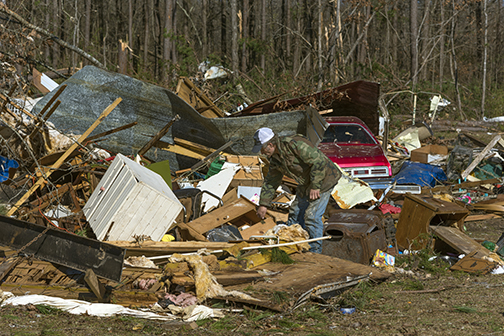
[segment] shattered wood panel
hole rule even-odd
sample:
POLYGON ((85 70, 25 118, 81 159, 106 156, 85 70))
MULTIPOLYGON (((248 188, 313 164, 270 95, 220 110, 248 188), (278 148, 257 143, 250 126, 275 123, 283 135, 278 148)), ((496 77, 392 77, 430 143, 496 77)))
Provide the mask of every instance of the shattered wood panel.
MULTIPOLYGON (((334 282, 351 275, 351 277, 370 274, 371 279, 378 281, 382 281, 390 277, 391 274, 376 268, 333 257, 308 252, 306 253, 294 253, 289 256, 296 262, 291 265, 287 265, 279 263, 269 263, 260 265, 260 269, 264 269, 274 272, 280 272, 280 273, 269 277, 272 281, 264 282, 260 282, 253 285, 258 297, 263 290, 271 292, 278 291, 287 291, 294 298, 316 286, 334 282)), ((250 285, 240 285, 227 288, 228 290, 232 289, 241 290, 250 285)))
POLYGON ((194 220, 185 224, 201 234, 208 232, 208 231, 228 222, 232 221, 250 211, 255 211, 256 206, 252 203, 248 202, 245 198, 241 198, 236 201, 226 206, 221 207, 194 220))
POLYGON ((457 252, 462 253, 467 255, 472 252, 476 250, 482 253, 487 256, 490 254, 490 251, 474 240, 456 228, 451 227, 437 226, 431 226, 430 228, 435 234, 435 235, 441 239, 457 251, 457 252))
POLYGON ((276 221, 273 218, 269 217, 262 221, 255 224, 254 224, 248 228, 240 231, 240 235, 241 234, 243 239, 246 240, 250 239, 251 236, 265 235, 266 232, 271 229, 276 225, 276 221))
POLYGON ((488 254, 485 253, 479 250, 475 250, 458 261, 457 263, 450 267, 451 270, 455 270, 464 271, 469 273, 484 274, 488 273, 497 266, 496 262, 487 259, 488 254))
POLYGON ((420 249, 425 247, 431 237, 428 236, 429 230, 429 226, 437 225, 448 226, 456 226, 459 230, 463 230, 463 224, 464 220, 469 214, 468 210, 454 203, 440 200, 430 197, 421 197, 410 194, 406 194, 404 202, 397 225, 396 240, 399 247, 406 249, 420 249))
POLYGON ((192 81, 186 77, 180 77, 176 90, 176 94, 182 98, 196 110, 202 110, 201 115, 210 118, 224 117, 224 113, 212 102, 210 98, 203 93, 198 87, 196 87, 192 81))

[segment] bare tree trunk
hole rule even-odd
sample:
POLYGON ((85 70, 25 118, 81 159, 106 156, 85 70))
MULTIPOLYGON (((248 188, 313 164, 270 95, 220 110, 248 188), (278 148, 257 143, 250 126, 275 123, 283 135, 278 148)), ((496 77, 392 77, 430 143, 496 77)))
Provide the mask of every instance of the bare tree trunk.
POLYGON ((84 37, 84 50, 88 50, 90 43, 90 34, 91 28, 90 30, 91 24, 91 4, 92 6, 91 0, 86 0, 85 15, 84 37))
POLYGON ((319 92, 322 88, 323 82, 323 69, 322 48, 323 21, 322 18, 323 13, 322 6, 322 1, 318 0, 317 8, 318 24, 318 38, 317 36, 318 42, 318 83, 317 88, 319 92))
POLYGON ((483 4, 484 26, 484 42, 483 47, 484 45, 483 52, 483 70, 482 91, 481 112, 482 120, 485 115, 485 106, 486 88, 487 66, 487 62, 488 28, 488 21, 487 4, 487 0, 483 0, 483 4))
POLYGON ((444 23, 444 16, 445 12, 444 1, 440 1, 440 15, 441 19, 440 40, 440 44, 439 67, 439 91, 443 93, 444 74, 445 52, 445 41, 446 27, 444 23))
MULTIPOLYGON (((79 0, 75 0, 74 3, 75 8, 73 9, 75 10, 74 15, 74 23, 73 42, 72 42, 74 46, 78 46, 79 42, 79 35, 80 37, 79 28, 80 24, 79 23, 78 1, 79 0)), ((71 56, 72 62, 72 66, 75 72, 75 70, 77 65, 77 61, 76 54, 72 52, 71 56)))
MULTIPOLYGON (((47 5, 45 17, 46 22, 45 27, 48 29, 50 29, 51 25, 51 14, 50 16, 51 11, 50 10, 51 0, 46 0, 46 7, 47 5)), ((44 52, 45 56, 45 59, 48 60, 50 59, 50 49, 49 45, 46 44, 44 52)))
POLYGON ((226 21, 227 23, 226 16, 226 1, 221 1, 221 58, 224 59, 227 55, 227 26, 226 21))
POLYGON ((203 58, 205 58, 209 55, 208 48, 208 41, 207 22, 208 4, 208 0, 202 0, 202 14, 201 12, 202 20, 202 36, 203 44, 202 48, 203 58))
POLYGON ((169 64, 171 58, 172 48, 172 42, 171 38, 173 23, 173 0, 165 0, 165 11, 164 34, 163 45, 164 75, 165 76, 164 80, 167 81, 168 74, 169 64))
MULTIPOLYGON (((427 0, 425 3, 423 20, 422 21, 421 28, 422 44, 421 42, 422 48, 421 52, 422 58, 422 64, 426 63, 428 62, 427 58, 429 57, 429 49, 428 47, 430 39, 430 7, 431 1, 427 0)), ((423 81, 427 79, 428 67, 423 65, 420 75, 423 81)))
POLYGON ((237 0, 230 0, 231 12, 231 29, 232 33, 231 46, 231 68, 234 73, 233 77, 237 76, 238 68, 239 64, 238 63, 238 24, 237 19, 238 15, 237 6, 237 0))
MULTIPOLYGON (((466 120, 467 119, 462 110, 461 101, 458 82, 458 68, 456 58, 454 42, 455 38, 455 16, 453 15, 451 22, 451 28, 450 41, 451 45, 452 65, 453 65, 452 72, 453 79, 455 84, 455 88, 457 96, 457 106, 459 110, 462 120, 466 120)), ((452 12, 455 13, 456 9, 455 10, 456 3, 455 5, 456 0, 452 0, 452 12)))
POLYGON ((291 31, 292 25, 292 15, 291 4, 291 0, 286 0, 286 21, 287 33, 285 38, 286 44, 286 62, 291 59, 291 53, 292 35, 291 31))
MULTIPOLYGON (((393 34, 392 35, 392 53, 391 51, 392 59, 392 64, 398 64, 396 63, 400 60, 398 60, 398 37, 396 33, 395 33, 393 34)), ((397 1, 394 1, 393 6, 393 12, 394 14, 392 22, 393 27, 395 32, 399 32, 399 25, 398 20, 399 12, 398 8, 397 1)), ((394 70, 397 70, 398 66, 396 65, 396 69, 394 70)))
POLYGON ((503 69, 500 65, 504 58, 500 50, 503 50, 504 46, 501 37, 502 33, 501 32, 502 27, 500 17, 501 19, 501 9, 502 7, 499 2, 497 5, 497 18, 499 18, 496 23, 496 29, 495 38, 493 43, 496 56, 494 60, 494 64, 493 68, 495 84, 499 84, 499 75, 503 69))
MULTIPOLYGON (((296 33, 294 37, 294 44, 293 65, 293 73, 295 74, 295 78, 299 70, 300 66, 301 49, 300 48, 300 39, 299 35, 301 31, 301 15, 297 15, 296 32, 296 33)), ((296 11, 299 11, 299 0, 298 0, 296 4, 296 11)))
POLYGON ((417 20, 418 14, 418 4, 417 0, 410 0, 410 33, 411 37, 410 42, 410 72, 410 76, 412 83, 412 89, 414 92, 418 79, 418 73, 417 75, 418 67, 418 24, 417 20))
POLYGON ((149 43, 150 21, 150 14, 149 1, 145 1, 144 6, 144 43, 143 48, 144 46, 143 59, 143 67, 145 72, 149 71, 148 70, 148 57, 149 43))
MULTIPOLYGON (((133 48, 133 0, 128 0, 128 44, 130 48, 133 48)), ((89 1, 91 0, 87 0, 89 1)))
POLYGON ((244 0, 243 3, 242 25, 242 37, 243 41, 242 46, 242 52, 241 71, 246 74, 247 68, 247 45, 249 26, 248 28, 249 22, 249 0, 244 0))
POLYGON ((172 42, 172 58, 171 60, 173 64, 177 64, 178 60, 177 43, 177 33, 178 35, 177 24, 178 20, 177 9, 178 6, 174 3, 173 8, 173 15, 172 13, 173 21, 172 30, 174 38, 172 42))
MULTIPOLYGON (((60 28, 60 14, 59 0, 53 0, 53 6, 52 10, 53 20, 52 18, 53 28, 52 28, 54 36, 61 37, 59 36, 60 28)), ((58 68, 58 67, 60 60, 60 47, 57 43, 53 43, 53 67, 58 68)))
MULTIPOLYGON (((262 0, 261 15, 261 39, 263 44, 266 44, 266 0, 262 0)), ((263 52, 261 56, 261 67, 263 71, 264 73, 265 71, 265 66, 266 68, 265 61, 265 52, 263 52)))

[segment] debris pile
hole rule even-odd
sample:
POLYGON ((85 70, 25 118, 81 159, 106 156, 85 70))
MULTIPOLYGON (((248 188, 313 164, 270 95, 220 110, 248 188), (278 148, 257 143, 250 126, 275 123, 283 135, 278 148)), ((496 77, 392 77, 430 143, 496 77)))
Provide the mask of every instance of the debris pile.
MULTIPOLYGON (((287 101, 275 96, 243 107, 235 113, 224 112, 188 78, 181 78, 176 94, 131 78, 87 66, 47 93, 33 108, 11 97, 12 93, 1 96, 1 158, 5 216, 1 216, 0 241, 5 256, 0 266, 0 290, 18 295, 32 293, 93 302, 114 302, 127 307, 149 307, 156 312, 146 317, 190 320, 222 316, 222 312, 202 306, 216 299, 233 303, 234 307, 250 306, 279 311, 296 308, 312 297, 331 297, 363 280, 383 280, 395 273, 394 257, 429 247, 452 259, 451 269, 472 272, 495 272, 503 267, 504 239, 484 245, 465 234, 464 222, 499 217, 504 213, 501 148, 504 143, 499 134, 487 142, 462 131, 453 143, 434 138, 435 123, 410 126, 393 139, 380 131, 378 109, 379 85, 361 81, 287 101), (321 254, 308 253, 310 237, 300 225, 285 226, 297 183, 286 176, 263 220, 256 215, 261 187, 268 168, 268 158, 251 154, 252 135, 258 127, 270 126, 281 135, 303 133, 316 144, 323 138, 327 125, 322 116, 351 115, 363 118, 373 135, 379 139, 395 174, 377 184, 355 175, 356 170, 341 169, 343 177, 332 192, 333 198, 326 212, 321 254), (275 304, 265 293, 288 287, 299 296, 294 304, 275 304), (246 295, 242 289, 251 284, 260 284, 264 291, 246 295), (366 91, 366 102, 358 99, 366 91)), ((92 311, 92 307, 72 306, 71 311, 92 311)), ((116 313, 133 314, 131 310, 115 309, 116 313)), ((46 305, 50 298, 33 297, 46 305)), ((10 304, 23 304, 9 297, 10 304)))

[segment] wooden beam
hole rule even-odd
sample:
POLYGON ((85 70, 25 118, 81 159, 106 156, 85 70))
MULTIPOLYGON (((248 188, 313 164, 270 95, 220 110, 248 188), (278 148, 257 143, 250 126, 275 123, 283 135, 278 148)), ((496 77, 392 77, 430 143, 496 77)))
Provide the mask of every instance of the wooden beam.
POLYGON ((177 113, 174 118, 157 133, 150 141, 139 150, 138 155, 142 156, 159 140, 168 132, 170 128, 174 123, 176 121, 180 119, 179 115, 177 113))
POLYGON ((492 149, 499 140, 501 140, 501 136, 497 134, 490 142, 478 155, 471 163, 461 174, 462 179, 465 179, 484 158, 488 152, 492 149))
POLYGON ((130 128, 136 125, 137 125, 138 122, 135 121, 135 122, 130 123, 111 130, 103 132, 93 136, 86 138, 84 142, 88 142, 117 132, 130 128))
POLYGON ((105 109, 94 123, 81 136, 76 143, 72 144, 62 156, 51 166, 51 170, 44 176, 39 179, 18 201, 15 205, 11 207, 6 216, 12 216, 25 201, 44 183, 55 170, 59 168, 71 153, 76 149, 77 149, 81 142, 86 139, 93 130, 102 122, 105 117, 109 115, 112 111, 122 100, 122 98, 117 98, 114 102, 105 109))
POLYGON ((53 103, 65 89, 67 85, 65 84, 63 85, 60 86, 60 87, 50 99, 48 103, 46 103, 46 104, 39 113, 38 116, 38 118, 42 119, 44 114, 50 107, 53 103))
POLYGON ((170 144, 166 142, 159 140, 153 145, 153 146, 163 150, 182 155, 197 159, 197 160, 201 160, 205 158, 205 155, 200 154, 184 147, 176 144, 170 144))

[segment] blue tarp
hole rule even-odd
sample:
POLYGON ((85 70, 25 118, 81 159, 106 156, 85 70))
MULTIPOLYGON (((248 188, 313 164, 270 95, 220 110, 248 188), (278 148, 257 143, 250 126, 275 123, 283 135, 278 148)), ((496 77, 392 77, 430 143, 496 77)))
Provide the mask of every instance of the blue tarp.
POLYGON ((436 185, 436 181, 443 182, 447 180, 447 177, 443 169, 437 166, 416 162, 406 161, 403 165, 400 172, 395 176, 394 181, 398 184, 414 184, 422 186, 434 187, 436 185))
POLYGON ((15 169, 19 168, 19 164, 14 160, 9 159, 2 156, 0 156, 0 183, 2 183, 9 179, 9 170, 10 168, 15 169))

